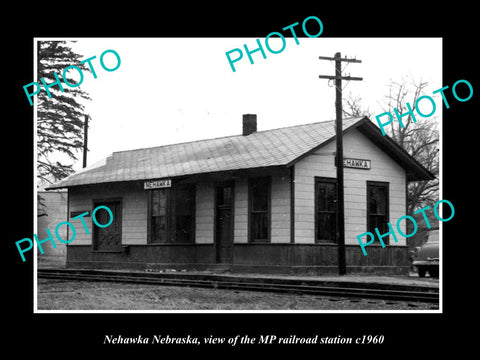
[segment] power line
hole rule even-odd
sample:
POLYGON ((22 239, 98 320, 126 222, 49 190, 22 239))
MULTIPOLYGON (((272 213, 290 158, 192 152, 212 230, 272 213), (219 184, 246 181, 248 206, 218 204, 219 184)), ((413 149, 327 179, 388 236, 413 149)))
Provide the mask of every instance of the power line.
POLYGON ((342 80, 355 81, 360 81, 364 78, 348 76, 342 76, 341 62, 354 63, 361 63, 361 60, 344 58, 341 58, 341 53, 337 52, 334 57, 319 56, 319 60, 326 60, 335 61, 335 75, 319 75, 319 79, 335 80, 336 96, 335 106, 336 108, 336 150, 335 163, 337 171, 337 194, 336 235, 338 247, 338 257, 339 275, 346 275, 345 246, 345 230, 344 191, 343 155, 342 103, 342 80))

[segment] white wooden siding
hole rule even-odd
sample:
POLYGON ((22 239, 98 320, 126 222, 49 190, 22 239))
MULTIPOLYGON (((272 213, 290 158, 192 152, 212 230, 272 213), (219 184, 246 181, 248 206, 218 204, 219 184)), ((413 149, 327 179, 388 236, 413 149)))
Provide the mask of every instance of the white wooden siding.
POLYGON ((76 234, 76 238, 69 245, 73 246, 78 245, 91 245, 93 236, 92 227, 93 222, 91 214, 94 209, 93 199, 121 198, 122 204, 122 244, 126 245, 143 244, 147 244, 147 207, 148 199, 146 191, 132 186, 116 186, 100 186, 94 190, 85 191, 73 189, 69 190, 69 220, 75 226, 76 234), (74 220, 70 217, 71 212, 77 212, 80 211, 88 211, 90 216, 84 218, 89 234, 85 230, 80 219, 74 220))
MULTIPOLYGON (((270 204, 271 208, 271 234, 270 238, 272 243, 290 243, 290 178, 288 169, 276 169, 265 173, 260 174, 257 176, 270 176, 271 180, 271 200, 270 204)), ((235 183, 234 232, 234 243, 248 243, 248 177, 241 177, 236 179, 235 183)))
MULTIPOLYGON (((345 244, 358 244, 356 236, 367 231, 367 195, 366 190, 368 181, 381 181, 389 183, 390 201, 390 221, 396 231, 397 219, 404 215, 406 210, 405 187, 406 178, 404 169, 400 166, 357 130, 353 128, 344 137, 344 157, 350 158, 371 159, 371 170, 344 168, 345 188, 345 244)), ((295 243, 314 243, 315 218, 314 209, 314 188, 315 176, 336 178, 336 170, 334 163, 335 142, 331 142, 315 153, 308 156, 295 164, 295 243)), ((398 245, 406 245, 406 239, 398 235, 398 245)), ((404 221, 402 222, 401 231, 406 232, 404 221)), ((391 245, 395 244, 391 236, 391 245)))
POLYGON ((290 180, 289 171, 285 171, 284 175, 279 173, 271 176, 271 243, 290 243, 290 180))
POLYGON ((196 230, 195 239, 196 243, 204 244, 213 243, 214 235, 214 188, 213 183, 207 182, 198 182, 196 186, 196 222, 195 226, 196 230))
POLYGON ((234 207, 234 243, 248 243, 248 180, 245 176, 241 178, 237 178, 235 182, 234 207))

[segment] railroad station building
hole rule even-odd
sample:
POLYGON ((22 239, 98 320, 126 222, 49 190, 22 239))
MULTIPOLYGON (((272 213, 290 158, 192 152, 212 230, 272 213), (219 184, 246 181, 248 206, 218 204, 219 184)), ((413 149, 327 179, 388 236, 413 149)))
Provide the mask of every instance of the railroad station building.
MULTIPOLYGON (((149 148, 115 152, 102 161, 85 168, 52 185, 48 189, 68 189, 68 221, 87 210, 90 214, 99 205, 107 206, 113 214, 113 224, 104 228, 95 225, 90 215, 83 218, 87 228, 76 224, 76 237, 67 247, 67 267, 83 268, 162 269, 193 270, 216 269, 251 272, 283 272, 321 274, 338 272, 338 246, 336 242, 336 204, 335 121, 326 121, 257 132, 257 115, 243 115, 243 133, 239 135, 149 148)), ((368 255, 364 256, 355 236, 377 228, 387 231, 386 222, 394 223, 407 212, 406 195, 408 182, 431 180, 434 176, 390 138, 382 135, 379 129, 366 117, 343 119, 346 266, 348 272, 364 272, 404 273, 409 269, 406 238, 399 236, 397 242, 384 237, 385 249, 377 241, 368 247, 368 255)), ((101 224, 106 224, 110 218, 106 209, 98 209, 95 218, 101 224)))

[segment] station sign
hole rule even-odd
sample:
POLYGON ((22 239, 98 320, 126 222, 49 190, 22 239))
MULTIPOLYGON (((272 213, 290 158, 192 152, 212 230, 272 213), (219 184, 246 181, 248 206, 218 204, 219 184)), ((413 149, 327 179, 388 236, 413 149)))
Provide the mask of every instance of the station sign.
POLYGON ((343 167, 347 168, 364 169, 368 170, 371 169, 371 160, 364 159, 344 158, 343 161, 343 167))
POLYGON ((166 188, 170 188, 171 186, 171 179, 165 179, 161 180, 153 180, 145 181, 144 184, 144 189, 153 189, 166 188))

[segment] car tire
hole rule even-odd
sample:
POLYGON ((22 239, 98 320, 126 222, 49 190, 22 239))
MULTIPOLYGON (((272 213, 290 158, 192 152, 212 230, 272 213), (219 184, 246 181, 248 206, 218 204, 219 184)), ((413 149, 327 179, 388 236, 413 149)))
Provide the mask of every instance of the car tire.
POLYGON ((421 277, 425 277, 426 273, 426 269, 425 266, 420 266, 416 267, 418 268, 418 276, 421 277))
POLYGON ((429 273, 430 277, 433 277, 438 278, 439 274, 439 270, 438 266, 431 266, 429 269, 429 273))

